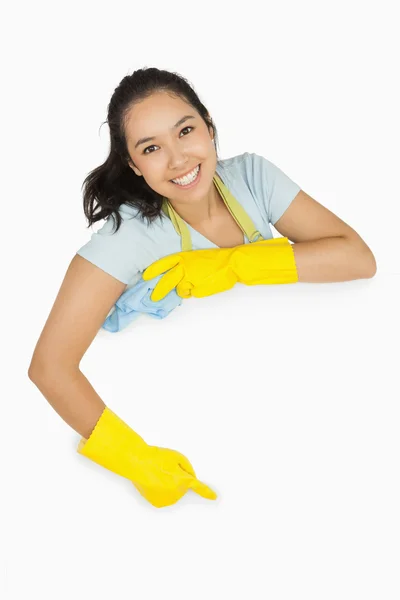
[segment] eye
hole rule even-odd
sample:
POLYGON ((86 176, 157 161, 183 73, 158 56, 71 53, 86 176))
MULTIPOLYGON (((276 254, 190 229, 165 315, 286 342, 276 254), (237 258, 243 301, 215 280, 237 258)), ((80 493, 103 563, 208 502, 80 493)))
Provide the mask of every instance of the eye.
POLYGON ((193 130, 191 129, 194 129, 194 127, 189 126, 185 127, 185 128, 181 130, 181 133, 185 130, 189 129, 193 130))
MULTIPOLYGON (((148 149, 153 148, 156 146, 154 145, 146 147, 143 151, 143 154, 149 154, 153 152, 147 152, 148 149)), ((191 130, 195 129, 194 127, 188 126, 184 128, 183 128, 180 133, 181 133, 186 130, 190 129, 191 130)))
POLYGON ((147 147, 143 150, 143 154, 149 154, 149 152, 147 152, 148 149, 156 147, 153 145, 148 147, 147 147))

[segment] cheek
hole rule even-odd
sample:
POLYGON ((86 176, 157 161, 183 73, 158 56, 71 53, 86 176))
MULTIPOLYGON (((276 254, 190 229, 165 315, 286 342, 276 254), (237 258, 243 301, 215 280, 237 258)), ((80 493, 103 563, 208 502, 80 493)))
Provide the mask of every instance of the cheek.
POLYGON ((188 156, 193 158, 197 157, 201 160, 205 160, 209 157, 213 150, 213 143, 209 138, 203 137, 192 141, 191 143, 188 142, 186 146, 186 152, 188 156))
POLYGON ((151 186, 154 184, 165 178, 165 170, 167 166, 165 160, 161 157, 161 153, 156 153, 160 155, 157 157, 155 152, 153 157, 148 156, 148 160, 142 171, 145 179, 151 186))

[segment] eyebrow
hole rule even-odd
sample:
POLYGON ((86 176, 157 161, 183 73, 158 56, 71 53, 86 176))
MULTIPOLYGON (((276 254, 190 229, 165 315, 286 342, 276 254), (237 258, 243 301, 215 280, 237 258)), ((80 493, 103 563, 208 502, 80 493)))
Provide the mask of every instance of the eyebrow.
MULTIPOLYGON (((183 117, 171 128, 171 130, 175 129, 181 125, 184 122, 189 119, 194 119, 195 117, 191 115, 187 115, 183 117)), ((147 137, 139 139, 135 146, 135 149, 140 145, 149 141, 156 139, 156 135, 152 137, 147 137)))

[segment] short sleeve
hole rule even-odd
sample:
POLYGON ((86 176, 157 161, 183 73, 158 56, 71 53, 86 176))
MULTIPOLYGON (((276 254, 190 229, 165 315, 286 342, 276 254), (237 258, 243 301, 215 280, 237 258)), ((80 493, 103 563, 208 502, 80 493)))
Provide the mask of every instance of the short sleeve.
POLYGON ((139 269, 137 265, 135 248, 136 242, 134 233, 129 226, 129 221, 122 221, 120 228, 116 233, 115 230, 114 220, 110 217, 98 231, 92 234, 91 239, 75 253, 78 254, 103 270, 125 284, 129 284, 137 276, 139 269))
POLYGON ((268 217, 268 222, 274 225, 285 212, 295 197, 301 189, 299 185, 274 164, 262 156, 253 153, 248 155, 248 167, 252 173, 250 178, 253 189, 253 192, 258 200, 262 202, 268 217))

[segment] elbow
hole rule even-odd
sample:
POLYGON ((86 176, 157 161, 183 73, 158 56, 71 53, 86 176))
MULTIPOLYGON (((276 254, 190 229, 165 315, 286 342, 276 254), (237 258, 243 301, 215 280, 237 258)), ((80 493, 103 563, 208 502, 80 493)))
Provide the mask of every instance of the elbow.
POLYGON ((75 373, 79 368, 79 362, 77 365, 71 361, 66 361, 64 360, 46 357, 34 356, 31 361, 28 371, 28 376, 30 380, 38 386, 40 383, 53 382, 66 373, 75 373))
POLYGON ((43 364, 39 364, 33 361, 32 361, 28 369, 28 373, 27 373, 30 380, 34 383, 35 383, 40 379, 42 379, 44 374, 47 370, 47 368, 45 368, 43 364))
POLYGON ((377 272, 377 265, 375 257, 372 251, 366 243, 359 237, 357 239, 347 238, 351 246, 350 250, 352 263, 357 273, 356 279, 369 279, 374 277, 377 272))
POLYGON ((31 381, 35 382, 39 377, 42 378, 44 373, 48 371, 50 361, 49 352, 44 352, 40 350, 36 347, 31 358, 31 361, 28 370, 28 376, 31 381))
MULTIPOLYGON (((48 359, 37 357, 33 357, 28 370, 28 376, 31 381, 37 385, 40 382, 50 377, 52 373, 54 373, 56 369, 56 364, 48 359)), ((57 370, 60 370, 57 365, 57 370)))
POLYGON ((32 381, 36 378, 38 370, 38 366, 37 361, 35 358, 36 357, 32 357, 27 373, 30 380, 32 381))
POLYGON ((364 242, 362 247, 358 249, 357 253, 354 254, 354 263, 358 272, 358 278, 363 279, 368 279, 372 278, 376 275, 377 271, 377 265, 376 260, 374 255, 368 246, 364 242))
POLYGON ((368 258, 366 262, 366 274, 363 276, 366 278, 372 278, 376 275, 377 271, 377 265, 376 260, 372 252, 370 251, 369 250, 368 257, 368 258))

